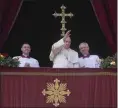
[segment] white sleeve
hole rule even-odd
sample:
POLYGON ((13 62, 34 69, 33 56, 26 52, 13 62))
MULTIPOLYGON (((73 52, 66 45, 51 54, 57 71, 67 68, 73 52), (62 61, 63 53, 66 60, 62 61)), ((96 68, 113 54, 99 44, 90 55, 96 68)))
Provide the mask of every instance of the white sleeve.
POLYGON ((56 50, 58 51, 56 52, 59 52, 64 44, 64 42, 63 38, 61 39, 57 42, 52 45, 51 51, 49 57, 50 61, 53 61, 55 56, 52 51, 52 47, 53 48, 56 50))
POLYGON ((77 51, 75 55, 75 59, 74 62, 76 63, 73 63, 73 67, 76 68, 80 68, 80 65, 78 60, 79 58, 77 51))
POLYGON ((40 67, 39 62, 36 60, 35 59, 34 67, 40 67))
POLYGON ((74 63, 73 66, 73 68, 79 68, 80 67, 79 62, 78 63, 74 63))
POLYGON ((96 57, 95 68, 100 68, 100 63, 101 65, 100 59, 97 55, 96 57))
POLYGON ((53 44, 54 48, 58 48, 62 46, 63 44, 64 46, 64 42, 63 38, 61 39, 55 43, 54 42, 54 46, 53 44))
POLYGON ((50 61, 53 61, 54 57, 54 55, 52 51, 52 47, 51 50, 49 57, 50 61))
POLYGON ((13 57, 13 59, 19 59, 20 57, 21 56, 17 56, 13 57))

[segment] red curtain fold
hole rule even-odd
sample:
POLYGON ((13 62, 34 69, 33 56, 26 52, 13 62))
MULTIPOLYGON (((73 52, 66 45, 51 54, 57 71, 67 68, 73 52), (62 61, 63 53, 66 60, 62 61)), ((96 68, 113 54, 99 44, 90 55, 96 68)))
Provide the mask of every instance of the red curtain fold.
POLYGON ((0 0, 0 49, 1 51, 2 47, 7 39, 10 31, 12 28, 14 23, 19 11, 22 4, 23 0, 0 0))
POLYGON ((103 32, 105 36, 109 46, 110 46, 111 50, 113 54, 116 53, 117 49, 117 0, 90 0, 92 5, 98 21, 100 25, 101 29, 103 32))

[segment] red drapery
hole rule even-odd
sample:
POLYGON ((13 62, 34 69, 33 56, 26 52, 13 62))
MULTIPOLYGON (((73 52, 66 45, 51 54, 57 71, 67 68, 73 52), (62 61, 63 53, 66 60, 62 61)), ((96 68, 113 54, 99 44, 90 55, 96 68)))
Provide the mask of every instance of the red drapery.
POLYGON ((65 103, 60 104, 59 108, 116 108, 117 100, 116 102, 117 94, 117 76, 116 69, 66 69, 38 68, 40 69, 32 68, 0 68, 1 86, 1 107, 0 108, 32 108, 30 107, 35 108, 35 107, 40 108, 53 108, 55 107, 51 104, 47 104, 46 101, 46 97, 42 95, 42 91, 47 88, 46 85, 48 83, 53 83, 56 78, 61 81, 59 82, 61 83, 67 83, 67 87, 71 92, 70 96, 66 97, 67 102, 64 104, 65 103))
POLYGON ((14 23, 19 11, 22 4, 23 0, 0 0, 0 49, 1 51, 2 47, 7 39, 10 31, 13 26, 14 23))
POLYGON ((97 18, 101 28, 103 32, 110 47, 113 54, 116 53, 117 49, 117 0, 90 0, 92 5, 97 18))

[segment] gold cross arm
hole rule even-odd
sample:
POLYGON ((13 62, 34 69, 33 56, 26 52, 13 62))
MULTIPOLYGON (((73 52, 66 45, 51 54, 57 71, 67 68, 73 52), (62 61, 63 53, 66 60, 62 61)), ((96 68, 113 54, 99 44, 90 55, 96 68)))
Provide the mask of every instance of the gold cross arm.
POLYGON ((59 17, 57 16, 66 17, 70 17, 70 18, 74 16, 71 12, 67 14, 63 13, 59 13, 55 12, 54 14, 51 14, 55 17, 59 17))
POLYGON ((65 16, 71 17, 70 18, 74 16, 71 12, 69 14, 65 14, 65 16))
POLYGON ((52 15, 55 17, 62 16, 62 14, 60 13, 56 13, 56 12, 52 15))

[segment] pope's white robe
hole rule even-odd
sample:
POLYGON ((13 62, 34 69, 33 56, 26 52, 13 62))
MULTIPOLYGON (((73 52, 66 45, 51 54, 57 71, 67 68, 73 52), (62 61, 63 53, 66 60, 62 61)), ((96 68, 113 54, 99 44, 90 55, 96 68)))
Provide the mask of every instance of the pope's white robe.
POLYGON ((25 63, 29 63, 30 65, 30 67, 40 67, 39 64, 39 62, 35 59, 31 57, 30 58, 26 58, 21 56, 15 56, 17 57, 13 57, 13 59, 18 59, 19 63, 20 61, 19 67, 25 67, 25 63))
MULTIPOLYGON (((50 58, 50 61, 53 61, 53 68, 78 68, 79 67, 78 60, 78 53, 75 51, 69 48, 70 49, 66 49, 62 48, 56 56, 53 54, 52 49, 51 51, 49 58, 50 58)), ((60 40, 52 45, 53 46, 51 47, 55 49, 60 47, 64 45, 64 42, 62 38, 61 40, 60 40)))
POLYGON ((91 68, 99 68, 100 66, 100 60, 98 56, 96 55, 91 55, 88 57, 84 57, 86 58, 80 57, 78 61, 79 61, 79 63, 80 67, 91 68))

